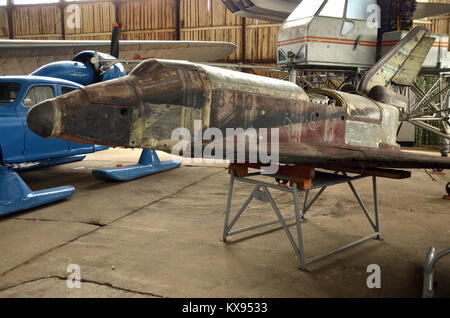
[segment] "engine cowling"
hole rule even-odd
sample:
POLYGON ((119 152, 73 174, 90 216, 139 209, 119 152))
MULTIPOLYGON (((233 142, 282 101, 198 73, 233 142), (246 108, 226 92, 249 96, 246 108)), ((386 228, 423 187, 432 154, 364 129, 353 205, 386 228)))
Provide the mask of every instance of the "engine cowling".
MULTIPOLYGON (((84 86, 113 79, 122 77, 126 75, 124 66, 120 63, 115 64, 102 71, 100 67, 106 65, 106 62, 101 62, 100 65, 95 65, 90 61, 95 55, 95 51, 84 51, 74 56, 73 61, 59 61, 47 64, 41 67, 29 75, 40 76, 53 77, 70 81, 75 82, 84 86)), ((101 59, 114 59, 114 57, 105 53, 97 52, 98 57, 101 59)))

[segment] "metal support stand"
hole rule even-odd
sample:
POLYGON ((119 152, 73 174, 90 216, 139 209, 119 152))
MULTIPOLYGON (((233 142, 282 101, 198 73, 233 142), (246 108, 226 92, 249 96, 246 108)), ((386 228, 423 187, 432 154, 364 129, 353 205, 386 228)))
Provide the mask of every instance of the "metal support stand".
MULTIPOLYGON (((369 176, 362 175, 353 177, 346 176, 346 174, 342 175, 319 172, 316 173, 311 189, 305 191, 303 206, 301 212, 299 206, 299 190, 296 183, 290 188, 251 179, 252 176, 258 176, 262 174, 254 173, 250 174, 246 177, 237 177, 232 169, 231 173, 225 218, 223 237, 223 241, 226 242, 228 237, 248 231, 279 223, 281 224, 301 264, 301 269, 306 270, 306 266, 321 259, 374 238, 380 239, 380 227, 378 205, 378 199, 376 177, 373 177, 373 192, 374 200, 375 220, 372 219, 366 207, 361 199, 352 183, 353 181, 364 178, 369 176), (305 259, 301 221, 305 216, 308 211, 327 188, 328 187, 343 183, 347 183, 361 207, 375 233, 323 255, 315 257, 309 260, 305 259), (233 231, 231 231, 252 200, 254 198, 263 201, 269 202, 277 217, 276 220, 233 231), (235 180, 255 185, 255 187, 238 212, 230 222, 230 215, 234 182, 235 180), (269 189, 275 189, 293 194, 294 206, 294 216, 284 218, 280 212, 270 193, 269 189), (295 218, 297 242, 291 233, 286 222, 295 218), (316 189, 320 189, 311 201, 308 202, 310 191, 316 189)), ((276 175, 275 177, 283 179, 289 179, 289 177, 276 175)))
POLYGON ((179 167, 181 165, 181 161, 172 160, 160 161, 156 151, 147 149, 143 149, 141 154, 140 159, 137 165, 133 165, 121 167, 109 168, 111 169, 94 170, 92 171, 93 175, 100 179, 111 181, 128 181, 145 176, 161 172, 179 167))
POLYGON ((450 249, 445 250, 435 256, 435 247, 429 247, 427 252, 426 265, 424 271, 424 281, 422 295, 423 298, 432 298, 434 295, 434 269, 436 264, 440 259, 446 255, 450 254, 450 249))

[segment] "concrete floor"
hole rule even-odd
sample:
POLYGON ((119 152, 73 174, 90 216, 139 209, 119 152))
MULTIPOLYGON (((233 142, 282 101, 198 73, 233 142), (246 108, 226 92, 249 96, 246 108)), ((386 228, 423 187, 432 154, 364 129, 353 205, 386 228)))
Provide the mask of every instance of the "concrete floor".
MULTIPOLYGON (((72 184, 78 191, 68 200, 0 219, 0 297, 416 297, 420 296, 418 277, 422 270, 428 245, 433 245, 438 251, 450 247, 450 201, 442 200, 445 184, 450 180, 450 176, 434 176, 436 182, 422 170, 414 171, 412 179, 397 181, 380 178, 379 185, 382 241, 373 240, 311 265, 308 273, 299 270, 299 263, 283 231, 276 226, 235 237, 228 244, 221 242, 229 177, 224 166, 187 166, 127 183, 105 182, 94 178, 89 171, 93 169, 135 163, 139 156, 139 151, 115 149, 93 154, 81 162, 21 173, 22 177, 33 190, 72 184), (66 288, 66 269, 69 264, 78 264, 81 270, 81 289, 66 288), (368 264, 378 264, 381 268, 381 289, 369 289, 366 285, 368 264)), ((303 229, 307 258, 341 246, 371 233, 371 229, 347 185, 340 185, 327 190, 308 214, 303 229)), ((237 226, 272 220, 275 216, 269 205, 255 201, 237 226)), ((437 268, 438 296, 450 297, 450 257, 443 259, 437 268)), ((292 215, 292 199, 287 193, 272 192, 284 215, 292 215)), ((372 207, 371 179, 354 182, 368 207, 372 207)), ((252 187, 237 182, 233 207, 235 212, 248 195, 252 187)))

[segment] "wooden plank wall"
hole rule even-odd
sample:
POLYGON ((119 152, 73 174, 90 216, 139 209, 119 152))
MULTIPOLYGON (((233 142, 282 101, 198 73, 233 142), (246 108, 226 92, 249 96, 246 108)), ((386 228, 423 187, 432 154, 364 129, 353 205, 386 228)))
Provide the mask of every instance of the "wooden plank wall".
POLYGON ((46 6, 19 6, 15 7, 12 13, 13 19, 14 38, 19 39, 47 39, 52 40, 61 39, 62 35, 61 28, 61 11, 58 6, 46 6))
MULTIPOLYGON (((111 38, 111 31, 113 23, 116 21, 115 16, 115 11, 116 9, 114 4, 110 2, 105 2, 103 3, 79 4, 81 16, 80 28, 69 28, 66 22, 65 31, 65 39, 70 40, 107 40, 111 38)), ((64 19, 67 21, 72 13, 64 9, 64 19)))
POLYGON ((128 40, 176 40, 176 0, 151 0, 149 1, 137 1, 125 2, 120 5, 120 15, 119 20, 121 24, 122 38, 128 40))
MULTIPOLYGON (((180 32, 179 40, 225 41, 235 43, 239 48, 226 61, 271 64, 276 63, 276 39, 279 25, 267 22, 250 19, 245 19, 233 14, 218 0, 121 0, 119 1, 97 1, 90 3, 76 3, 80 7, 81 19, 80 29, 72 29, 67 26, 62 27, 61 13, 63 12, 65 22, 70 14, 58 4, 52 5, 41 5, 13 6, 12 10, 13 22, 13 38, 22 39, 37 39, 98 40, 109 39, 112 25, 117 19, 121 24, 121 38, 129 40, 177 40, 177 1, 180 7, 180 32)), ((3 6, 0 10, 0 38, 9 38, 8 18, 7 9, 3 6)))
POLYGON ((225 41, 235 43, 238 47, 236 51, 228 60, 235 61, 240 60, 242 52, 242 18, 229 12, 223 4, 216 0, 180 0, 180 17, 181 39, 186 40, 221 41, 225 41))
MULTIPOLYGON (((427 19, 432 23, 426 26, 431 32, 441 34, 449 34, 450 36, 450 18, 447 14, 446 16, 440 16, 429 18, 427 19)), ((450 0, 429 0, 428 2, 450 3, 450 0)))
POLYGON ((0 8, 0 39, 9 39, 9 32, 8 19, 7 12, 6 8, 0 8))
MULTIPOLYGON (((242 18, 229 12, 219 0, 112 0, 78 3, 81 14, 81 26, 77 29, 62 26, 61 15, 63 11, 65 21, 70 13, 65 12, 59 4, 51 5, 40 5, 14 6, 12 10, 14 39, 109 39, 112 24, 117 20, 121 23, 121 39, 146 40, 193 40, 226 41, 234 43, 239 47, 236 52, 226 60, 233 62, 272 64, 276 63, 276 41, 279 25, 259 20, 242 18), (177 6, 179 2, 180 10, 179 38, 177 38, 177 6)), ((449 16, 430 18, 431 24, 426 24, 433 32, 450 34, 450 20, 449 16)), ((6 8, 2 7, 0 11, 0 38, 9 38, 8 16, 6 8)), ((450 2, 450 0, 430 0, 435 2, 440 1, 450 2)))

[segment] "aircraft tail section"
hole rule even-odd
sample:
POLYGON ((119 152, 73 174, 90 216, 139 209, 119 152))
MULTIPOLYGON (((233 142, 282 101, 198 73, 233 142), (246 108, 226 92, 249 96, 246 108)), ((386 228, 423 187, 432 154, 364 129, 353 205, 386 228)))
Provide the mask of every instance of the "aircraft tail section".
POLYGON ((427 56, 435 41, 435 39, 429 36, 430 34, 429 30, 420 26, 413 29, 375 64, 366 72, 359 86, 358 91, 368 95, 373 87, 380 86, 388 88, 392 88, 392 84, 411 86, 414 82, 427 56))

